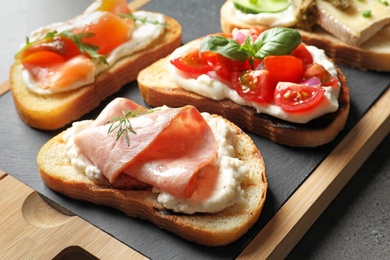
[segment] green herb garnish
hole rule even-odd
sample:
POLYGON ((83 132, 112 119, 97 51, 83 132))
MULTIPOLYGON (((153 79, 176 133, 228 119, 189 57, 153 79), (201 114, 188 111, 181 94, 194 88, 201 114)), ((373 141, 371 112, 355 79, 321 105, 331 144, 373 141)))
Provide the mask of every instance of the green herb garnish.
POLYGON ((94 59, 101 61, 105 64, 109 64, 108 63, 104 55, 98 54, 97 52, 99 48, 98 46, 86 43, 82 41, 82 39, 87 38, 93 37, 95 33, 87 32, 82 32, 77 34, 73 34, 70 30, 67 30, 57 35, 59 36, 63 36, 68 38, 72 40, 77 46, 82 54, 89 54, 93 60, 94 59))
POLYGON ((105 122, 104 124, 107 125, 107 124, 111 124, 108 130, 108 134, 113 133, 111 132, 117 131, 116 137, 116 141, 118 141, 121 136, 124 134, 127 145, 130 146, 130 142, 129 133, 137 134, 136 133, 136 132, 132 126, 130 120, 130 118, 132 118, 140 116, 149 113, 153 112, 155 110, 140 109, 138 108, 134 110, 127 110, 122 112, 122 115, 113 117, 105 122))
POLYGON ((21 53, 32 45, 35 44, 42 43, 54 37, 54 34, 56 34, 56 32, 50 32, 46 34, 44 38, 31 42, 29 38, 30 37, 26 37, 26 42, 24 46, 21 50, 16 53, 15 57, 18 57, 20 54, 21 53))
POLYGON ((244 61, 248 59, 252 67, 254 66, 254 59, 263 59, 269 55, 286 55, 290 53, 302 42, 302 38, 298 31, 288 28, 275 27, 271 29, 267 30, 260 34, 258 38, 253 42, 252 36, 248 36, 243 44, 241 46, 236 40, 219 36, 208 36, 204 38, 200 45, 199 52, 204 52, 211 51, 222 55, 233 60, 244 61))
POLYGON ((147 18, 148 17, 141 18, 135 17, 133 14, 129 13, 130 14, 121 13, 120 16, 122 18, 128 18, 133 20, 134 21, 139 21, 144 24, 147 23, 149 23, 155 25, 160 25, 164 27, 167 27, 167 24, 158 22, 159 21, 152 21, 147 18))
POLYGON ((371 10, 365 10, 366 11, 363 11, 362 15, 364 16, 362 17, 368 18, 372 17, 372 15, 371 10))
POLYGON ((375 0, 378 2, 386 6, 389 6, 389 2, 386 0, 375 0))

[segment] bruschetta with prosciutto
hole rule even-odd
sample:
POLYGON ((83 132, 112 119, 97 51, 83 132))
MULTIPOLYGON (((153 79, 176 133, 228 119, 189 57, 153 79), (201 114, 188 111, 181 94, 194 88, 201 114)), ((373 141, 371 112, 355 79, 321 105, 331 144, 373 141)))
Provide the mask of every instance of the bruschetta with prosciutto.
POLYGON ((150 109, 141 106, 126 98, 116 98, 107 106, 95 120, 87 120, 74 122, 71 127, 48 141, 38 153, 37 160, 40 176, 49 188, 73 198, 109 206, 119 209, 129 216, 147 219, 159 227, 170 231, 190 241, 210 246, 219 246, 228 244, 236 240, 246 233, 259 218, 266 197, 267 185, 264 161, 260 152, 250 137, 234 124, 219 116, 200 112, 193 106, 170 108, 166 106, 150 109))

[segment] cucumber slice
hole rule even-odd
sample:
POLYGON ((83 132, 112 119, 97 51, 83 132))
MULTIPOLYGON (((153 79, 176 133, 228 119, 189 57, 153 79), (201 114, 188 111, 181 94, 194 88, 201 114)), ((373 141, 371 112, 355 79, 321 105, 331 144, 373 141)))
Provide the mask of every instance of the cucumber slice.
POLYGON ((288 0, 233 0, 233 3, 236 8, 241 11, 245 13, 250 13, 254 14, 266 12, 269 13, 274 13, 283 11, 288 8, 290 4, 288 0))

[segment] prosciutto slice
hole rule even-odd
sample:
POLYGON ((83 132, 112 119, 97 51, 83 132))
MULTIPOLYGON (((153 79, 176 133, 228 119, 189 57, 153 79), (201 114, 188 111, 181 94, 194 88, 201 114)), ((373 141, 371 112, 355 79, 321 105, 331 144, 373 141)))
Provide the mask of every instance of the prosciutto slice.
POLYGON ((104 123, 115 116, 120 116, 126 110, 139 110, 148 111, 147 109, 125 98, 117 98, 107 106, 89 128, 83 130, 74 136, 74 142, 80 152, 99 168, 104 176, 112 183, 120 173, 124 173, 144 182, 159 188, 164 191, 181 198, 190 197, 195 188, 197 172, 214 161, 217 156, 217 145, 212 130, 196 108, 192 106, 187 106, 180 108, 163 108, 147 112, 139 116, 130 119, 131 126, 136 133, 129 133, 129 144, 123 136, 116 140, 116 131, 108 135, 109 124, 104 123))

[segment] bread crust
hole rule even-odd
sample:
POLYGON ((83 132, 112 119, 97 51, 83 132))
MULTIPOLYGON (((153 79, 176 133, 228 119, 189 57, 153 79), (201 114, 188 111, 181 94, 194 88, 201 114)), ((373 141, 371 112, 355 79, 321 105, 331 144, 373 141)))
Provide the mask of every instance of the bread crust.
MULTIPOLYGON (((324 50, 328 57, 330 57, 334 62, 363 70, 370 70, 386 72, 390 72, 390 50, 389 46, 390 42, 388 37, 390 36, 389 28, 383 29, 360 47, 347 44, 339 40, 318 26, 315 26, 312 32, 297 29, 302 36, 304 42, 309 45, 313 45, 324 50), (382 43, 382 48, 378 45, 382 43)), ((220 18, 221 28, 223 32, 230 32, 235 28, 249 28, 254 26, 228 16, 227 8, 229 0, 220 8, 220 18)), ((256 25, 263 29, 268 29, 269 27, 262 25, 256 25)))
POLYGON ((10 70, 10 85, 16 109, 21 119, 28 125, 34 128, 46 130, 51 130, 58 129, 77 119, 91 111, 99 105, 104 99, 118 91, 125 85, 135 80, 139 71, 159 59, 169 54, 181 44, 181 38, 182 30, 180 25, 175 19, 165 16, 167 27, 162 35, 145 48, 119 60, 113 66, 96 76, 95 82, 77 89, 61 93, 56 93, 48 95, 39 95, 29 90, 25 85, 21 76, 21 64, 20 59, 16 59, 10 70))
POLYGON ((96 204, 109 206, 118 209, 131 217, 145 219, 153 223, 158 227, 172 232, 187 240, 207 246, 221 246, 234 242, 248 231, 258 219, 265 201, 268 184, 266 178, 264 161, 260 152, 250 137, 234 124, 228 122, 236 136, 234 146, 236 150, 236 156, 249 166, 250 170, 249 174, 244 177, 241 186, 244 191, 245 203, 238 203, 225 209, 221 212, 210 214, 206 213, 189 215, 174 213, 157 202, 157 194, 153 193, 150 186, 141 187, 137 185, 120 189, 112 187, 107 180, 100 182, 95 182, 76 170, 70 163, 65 154, 65 143, 62 138, 65 131, 54 137, 44 144, 38 154, 37 160, 40 176, 47 186, 56 191, 78 200, 88 201, 96 204))
POLYGON ((241 128, 256 134, 267 138, 276 143, 290 146, 301 147, 313 147, 322 145, 328 143, 333 140, 344 127, 349 113, 350 101, 349 90, 346 79, 341 70, 337 67, 338 76, 341 84, 339 99, 339 107, 336 112, 324 115, 305 124, 300 124, 292 123, 262 114, 257 114, 255 108, 239 105, 228 99, 217 101, 183 89, 176 85, 171 78, 168 70, 169 56, 154 63, 140 72, 137 79, 140 92, 146 103, 153 107, 158 107, 164 105, 171 107, 179 107, 189 104, 194 106, 201 111, 221 115, 236 124, 241 128))

